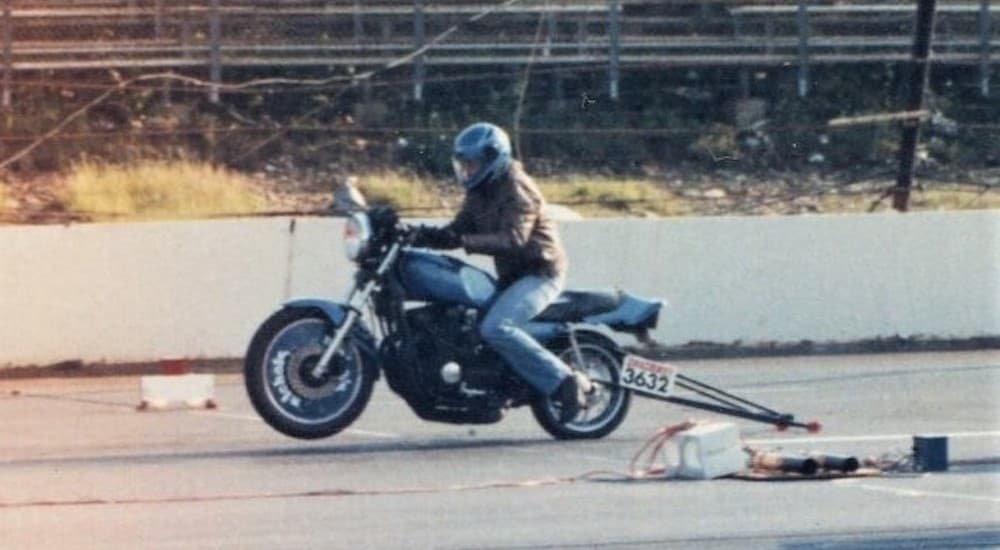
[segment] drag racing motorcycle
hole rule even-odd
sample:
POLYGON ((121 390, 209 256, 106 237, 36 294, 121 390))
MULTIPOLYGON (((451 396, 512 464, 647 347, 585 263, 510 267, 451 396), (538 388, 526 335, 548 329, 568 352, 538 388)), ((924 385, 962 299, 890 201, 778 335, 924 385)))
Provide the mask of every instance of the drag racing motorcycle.
POLYGON ((561 423, 558 403, 534 390, 479 338, 478 323, 496 294, 496 280, 489 273, 451 256, 411 246, 421 228, 403 225, 391 208, 377 207, 351 215, 346 221, 344 236, 347 257, 358 265, 353 285, 344 303, 314 299, 296 299, 285 304, 258 328, 248 348, 244 368, 246 388, 255 410, 274 430, 303 440, 331 436, 346 428, 362 413, 380 376, 423 420, 462 424, 498 423, 506 409, 529 405, 540 426, 558 439, 601 438, 616 429, 627 415, 631 392, 619 385, 624 351, 598 327, 643 337, 656 325, 663 303, 618 292, 565 291, 526 328, 529 332, 573 369, 584 372, 594 383, 586 405, 574 418, 561 423))

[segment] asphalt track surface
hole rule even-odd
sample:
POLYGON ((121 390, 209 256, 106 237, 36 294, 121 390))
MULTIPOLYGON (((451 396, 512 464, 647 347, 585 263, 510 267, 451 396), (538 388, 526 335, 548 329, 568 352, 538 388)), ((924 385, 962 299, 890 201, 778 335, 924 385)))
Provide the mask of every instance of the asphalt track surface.
POLYGON ((914 434, 949 435, 950 471, 821 481, 619 481, 612 475, 579 477, 593 471, 624 473, 634 455, 655 429, 689 418, 728 420, 720 416, 644 399, 635 400, 629 417, 616 433, 598 442, 552 442, 525 409, 513 411, 500 424, 474 428, 421 422, 380 382, 366 412, 346 433, 318 442, 296 441, 272 431, 252 412, 238 376, 218 376, 216 394, 220 409, 137 412, 139 378, 6 380, 0 383, 0 548, 784 548, 791 549, 1000 548, 1000 352, 858 356, 678 362, 684 373, 824 425, 823 433, 781 432, 750 422, 736 420, 749 446, 793 452, 817 450, 863 456, 905 456, 914 434))

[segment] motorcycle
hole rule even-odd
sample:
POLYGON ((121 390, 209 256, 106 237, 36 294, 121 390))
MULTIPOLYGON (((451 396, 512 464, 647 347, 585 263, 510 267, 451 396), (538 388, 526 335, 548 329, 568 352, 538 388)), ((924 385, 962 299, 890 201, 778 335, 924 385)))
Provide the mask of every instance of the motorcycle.
POLYGON ((412 246, 421 228, 404 225, 390 207, 376 207, 348 216, 343 235, 347 257, 358 266, 346 302, 300 298, 286 303, 259 327, 250 343, 244 363, 245 386, 256 412, 274 429, 294 438, 313 439, 331 436, 348 427, 364 410, 381 375, 421 420, 461 424, 486 424, 500 421, 507 409, 529 405, 539 425, 557 439, 588 439, 604 437, 623 423, 629 409, 631 393, 619 385, 624 351, 598 327, 645 338, 656 325, 663 302, 619 292, 565 291, 526 327, 527 331, 571 368, 585 373, 593 383, 586 404, 572 420, 560 421, 560 405, 525 383, 479 336, 478 321, 491 304, 497 289, 494 276, 453 256, 412 246))

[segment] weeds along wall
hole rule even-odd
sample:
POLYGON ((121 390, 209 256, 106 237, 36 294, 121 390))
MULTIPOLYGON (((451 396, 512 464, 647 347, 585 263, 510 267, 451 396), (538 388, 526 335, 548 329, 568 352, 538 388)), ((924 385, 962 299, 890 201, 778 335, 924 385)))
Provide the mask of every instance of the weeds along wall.
MULTIPOLYGON (((965 338, 1000 336, 1000 211, 839 216, 688 218, 656 220, 612 220, 568 222, 561 225, 571 262, 568 288, 621 288, 637 294, 670 300, 654 337, 669 345, 704 342, 753 344, 850 341, 890 337, 965 338)), ((182 357, 240 358, 256 326, 287 298, 298 296, 344 297, 353 269, 341 251, 342 219, 271 219, 0 228, 0 366, 41 365, 68 360, 120 362, 182 357)))
MULTIPOLYGON (((511 129, 518 154, 540 172, 604 171, 640 173, 649 168, 682 165, 695 169, 751 172, 804 167, 833 172, 866 173, 893 170, 900 132, 897 123, 828 126, 830 119, 900 111, 904 71, 892 64, 872 63, 852 67, 814 67, 811 94, 803 99, 795 94, 795 70, 761 68, 743 91, 738 72, 715 69, 625 70, 622 75, 622 96, 617 101, 607 98, 603 71, 563 73, 539 69, 523 88, 517 72, 476 76, 442 73, 440 82, 428 82, 425 99, 415 102, 406 86, 346 90, 253 92, 225 95, 219 105, 206 102, 203 90, 189 91, 175 86, 167 96, 149 85, 113 95, 8 168, 14 176, 58 171, 81 159, 123 162, 140 158, 195 158, 246 171, 289 165, 300 171, 332 170, 337 173, 376 168, 402 168, 440 176, 450 174, 450 139, 465 125, 485 119, 511 129)), ((1000 101, 977 94, 964 67, 935 67, 927 104, 935 116, 926 124, 923 170, 986 168, 1000 165, 1000 101)), ((56 83, 22 94, 13 115, 1 121, 5 134, 0 141, 0 162, 22 149, 108 88, 108 82, 92 82, 93 89, 77 90, 67 98, 67 85, 56 83)), ((232 70, 233 79, 252 79, 256 74, 232 70)), ((94 80, 94 75, 78 75, 84 81, 94 80)))

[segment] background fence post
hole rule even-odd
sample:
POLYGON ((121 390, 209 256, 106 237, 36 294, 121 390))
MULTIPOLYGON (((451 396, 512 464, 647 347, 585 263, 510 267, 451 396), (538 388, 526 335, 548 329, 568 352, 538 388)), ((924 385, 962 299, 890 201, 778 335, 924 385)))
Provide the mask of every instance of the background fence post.
POLYGON ((980 60, 980 89, 982 97, 989 97, 990 93, 990 58, 991 24, 989 0, 981 0, 979 15, 980 60))
POLYGON ((772 18, 765 18, 764 26, 766 39, 765 40, 765 53, 768 55, 773 55, 775 48, 775 33, 774 22, 772 18))
MULTIPOLYGON (((414 45, 415 49, 419 49, 423 47, 425 43, 425 23, 423 5, 423 0, 414 0, 414 45)), ((425 57, 422 53, 414 60, 414 85, 413 92, 414 100, 419 102, 423 100, 423 95, 424 81, 426 74, 425 57)))
POLYGON ((11 89, 12 83, 13 59, 12 51, 13 31, 13 21, 11 4, 13 0, 3 0, 2 14, 3 18, 2 44, 3 64, 3 75, 2 92, 0 92, 0 106, 5 110, 11 108, 12 104, 12 93, 11 89))
POLYGON ((361 0, 355 0, 353 6, 353 27, 354 41, 357 48, 361 50, 362 43, 364 39, 364 29, 362 9, 363 8, 361 0))
MULTIPOLYGON (((155 39, 158 43, 163 40, 165 32, 164 22, 165 20, 163 0, 155 0, 154 7, 154 33, 155 39)), ((170 104, 171 100, 171 95, 172 85, 170 81, 165 81, 162 85, 162 92, 165 103, 170 104)))
POLYGON ((209 29, 210 53, 210 80, 211 84, 209 94, 209 98, 212 103, 218 103, 220 100, 220 89, 219 85, 222 79, 221 38, 220 0, 210 0, 209 29))
POLYGON ((154 33, 156 40, 162 40, 164 32, 164 11, 163 0, 155 0, 154 9, 155 9, 154 20, 154 33))
POLYGON ((180 28, 179 32, 180 36, 179 40, 182 50, 182 56, 186 59, 190 58, 192 54, 191 50, 192 42, 192 19, 191 6, 189 5, 182 8, 183 11, 180 12, 180 28))
POLYGON ((809 46, 810 30, 809 25, 808 0, 799 0, 796 20, 798 29, 798 57, 799 61, 798 74, 798 94, 800 98, 804 98, 808 95, 809 89, 809 54, 808 50, 809 46))
POLYGON ((546 15, 546 31, 545 44, 543 50, 543 57, 549 57, 552 53, 552 45, 554 40, 556 40, 557 31, 556 14, 554 11, 549 11, 546 15))
POLYGON ((609 93, 612 100, 619 100, 620 60, 620 0, 609 0, 609 37, 610 41, 609 64, 609 93))

